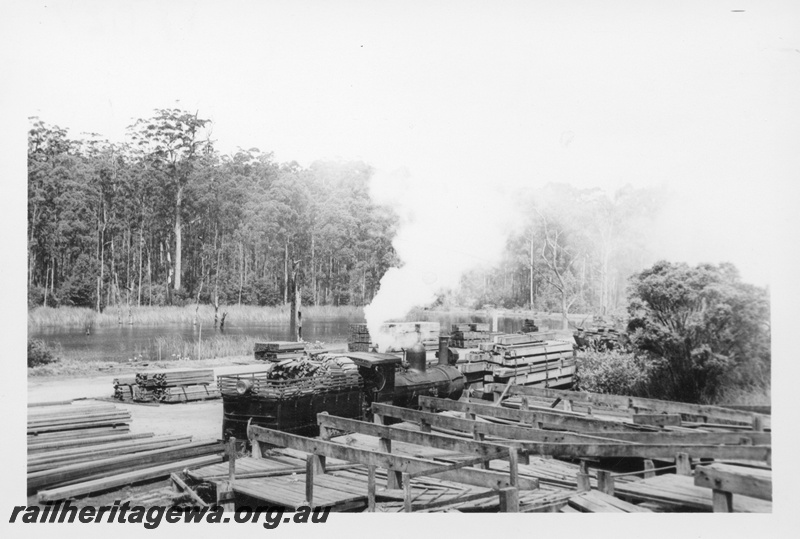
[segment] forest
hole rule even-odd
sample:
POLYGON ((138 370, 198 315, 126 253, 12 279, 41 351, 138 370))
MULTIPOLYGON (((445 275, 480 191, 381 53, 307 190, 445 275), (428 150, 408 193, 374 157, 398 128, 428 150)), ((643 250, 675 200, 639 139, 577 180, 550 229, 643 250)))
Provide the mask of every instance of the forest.
MULTIPOLYGON (((272 154, 253 148, 222 155, 214 146, 211 121, 181 109, 159 109, 149 118, 137 120, 128 129, 125 142, 110 142, 95 133, 73 138, 67 130, 32 117, 28 142, 28 306, 79 306, 101 311, 108 306, 215 305, 280 305, 286 303, 294 283, 301 289, 303 305, 364 306, 375 296, 383 273, 400 262, 391 245, 400 222, 393 208, 372 203, 368 184, 375 171, 364 162, 318 161, 305 168, 294 162, 278 163, 272 154)), ((654 261, 647 235, 666 196, 662 189, 626 187, 611 195, 597 189, 581 189, 565 184, 552 184, 522 193, 514 199, 522 216, 518 228, 508 232, 502 260, 466 271, 458 287, 440 292, 438 306, 476 308, 488 305, 562 313, 612 314, 625 312, 627 277, 654 261)))
POLYGON ((129 128, 129 139, 121 144, 105 141, 98 136, 70 139, 67 130, 33 119, 29 135, 28 176, 28 284, 30 305, 91 307, 99 311, 110 305, 177 305, 193 303, 277 305, 286 302, 292 277, 303 283, 304 302, 321 305, 363 304, 370 301, 385 269, 396 262, 390 242, 397 222, 390 209, 372 204, 367 191, 371 168, 362 162, 318 162, 305 169, 296 163, 277 163, 271 154, 254 149, 240 150, 232 155, 219 155, 208 138, 209 122, 189 113, 173 109, 157 111, 153 118, 138 121, 129 128))
MULTIPOLYGON (((364 317, 361 308, 373 299, 388 268, 403 265, 391 245, 402 223, 393 207, 375 204, 369 194, 374 169, 364 162, 318 161, 305 168, 294 162, 278 163, 272 154, 254 148, 225 155, 216 150, 210 136, 210 122, 183 110, 162 109, 130 126, 125 143, 111 143, 94 134, 72 139, 67 130, 31 118, 28 152, 28 303, 37 325, 70 324, 70 311, 128 310, 129 320, 182 321, 188 305, 215 310, 227 307, 255 311, 257 306, 273 306, 283 320, 295 286, 301 290, 303 305, 316 309, 313 316, 364 317), (80 307, 84 309, 52 309, 48 307, 80 307)), ((560 314, 566 330, 570 313, 582 320, 598 314, 626 332, 625 347, 584 353, 579 385, 591 390, 705 402, 768 398, 770 383, 769 290, 744 283, 731 264, 689 266, 654 259, 652 232, 669 194, 661 188, 624 188, 611 195, 597 189, 583 189, 559 183, 517 193, 513 203, 520 224, 507 232, 500 259, 465 270, 457 287, 440 290, 435 303, 414 309, 519 309, 560 314)), ((240 339, 233 350, 204 345, 203 354, 213 357, 241 353, 253 345, 240 339)), ((443 245, 466 240, 431 231, 431 235, 443 245)), ((201 357, 199 338, 195 357, 201 357)))

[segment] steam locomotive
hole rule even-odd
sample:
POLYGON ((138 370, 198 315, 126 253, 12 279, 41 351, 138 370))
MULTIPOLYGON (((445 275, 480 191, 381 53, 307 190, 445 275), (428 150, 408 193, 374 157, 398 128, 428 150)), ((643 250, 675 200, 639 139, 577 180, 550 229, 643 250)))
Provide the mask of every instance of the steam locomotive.
POLYGON ((357 366, 357 371, 345 381, 325 383, 313 378, 283 381, 268 380, 265 373, 219 376, 218 381, 223 400, 223 416, 222 435, 224 440, 229 438, 246 439, 247 423, 301 435, 316 436, 319 432, 315 417, 322 411, 342 417, 369 420, 372 402, 388 403, 404 407, 416 407, 419 395, 426 395, 457 400, 464 390, 465 378, 455 365, 459 353, 448 346, 448 337, 441 337, 439 342, 438 363, 432 366, 427 365, 425 348, 420 342, 405 351, 405 363, 400 355, 374 352, 349 352, 340 354, 357 366))

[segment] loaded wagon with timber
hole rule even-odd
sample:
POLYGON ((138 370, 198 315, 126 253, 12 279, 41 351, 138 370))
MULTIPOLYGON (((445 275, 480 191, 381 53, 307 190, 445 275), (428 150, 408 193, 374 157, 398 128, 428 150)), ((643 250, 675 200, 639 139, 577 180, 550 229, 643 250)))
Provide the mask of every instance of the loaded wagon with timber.
POLYGON ((317 414, 323 412, 346 418, 369 419, 372 402, 379 402, 408 407, 416 406, 419 395, 459 399, 464 388, 464 375, 451 364, 447 338, 442 338, 437 365, 427 366, 425 346, 419 342, 404 351, 405 362, 400 354, 369 352, 352 352, 325 354, 312 359, 288 359, 273 363, 271 368, 266 372, 218 376, 218 382, 223 401, 222 438, 247 439, 247 423, 301 435, 316 435, 319 431, 316 420, 317 414))

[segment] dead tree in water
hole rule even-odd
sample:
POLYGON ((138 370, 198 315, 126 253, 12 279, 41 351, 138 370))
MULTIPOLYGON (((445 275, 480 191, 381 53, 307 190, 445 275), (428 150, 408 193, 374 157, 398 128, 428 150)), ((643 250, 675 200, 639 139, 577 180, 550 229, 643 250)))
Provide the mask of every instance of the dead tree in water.
POLYGON ((300 341, 301 339, 300 319, 301 297, 301 290, 299 285, 298 287, 298 266, 300 261, 298 260, 293 262, 293 267, 290 279, 290 292, 291 296, 290 311, 290 334, 295 341, 300 341))

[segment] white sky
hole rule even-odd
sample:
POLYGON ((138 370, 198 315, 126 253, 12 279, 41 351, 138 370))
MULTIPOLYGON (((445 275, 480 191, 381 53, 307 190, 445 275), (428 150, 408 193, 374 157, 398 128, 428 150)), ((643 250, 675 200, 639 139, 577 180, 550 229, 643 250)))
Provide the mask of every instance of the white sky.
POLYGON ((668 182, 687 202, 670 210, 658 255, 690 262, 732 260, 750 281, 769 283, 769 240, 780 204, 785 203, 797 165, 800 65, 798 5, 737 0, 724 2, 371 2, 164 2, 144 1, 22 2, 3 23, 16 47, 3 53, 22 83, 14 111, 69 128, 73 136, 92 131, 120 141, 132 120, 177 103, 214 121, 213 135, 222 151, 253 147, 274 152, 279 161, 296 160, 305 165, 318 158, 360 158, 386 172, 405 167, 428 184, 476 185, 482 197, 519 184, 558 181, 613 190, 627 183, 637 186, 668 182))
MULTIPOLYGON (((73 136, 92 131, 120 141, 128 124, 158 108, 179 104, 215 121, 214 135, 221 150, 256 147, 305 165, 318 158, 363 159, 389 174, 404 166, 422 189, 408 194, 420 198, 426 186, 439 193, 456 184, 465 193, 458 204, 469 211, 492 197, 495 203, 516 186, 558 181, 613 190, 627 183, 638 186, 668 183, 685 203, 669 207, 657 251, 665 257, 691 262, 731 260, 747 279, 760 284, 795 281, 800 158, 800 5, 796 2, 713 1, 547 2, 521 1, 468 2, 354 1, 349 2, 3 1, 0 21, 1 111, 8 142, 0 159, 10 167, 14 188, 0 203, 0 209, 12 225, 5 237, 24 261, 25 133, 29 114, 69 129, 73 136)), ((24 263, 6 270, 6 282, 24 282, 24 263)), ((786 306, 786 296, 773 295, 776 310, 786 306)))

